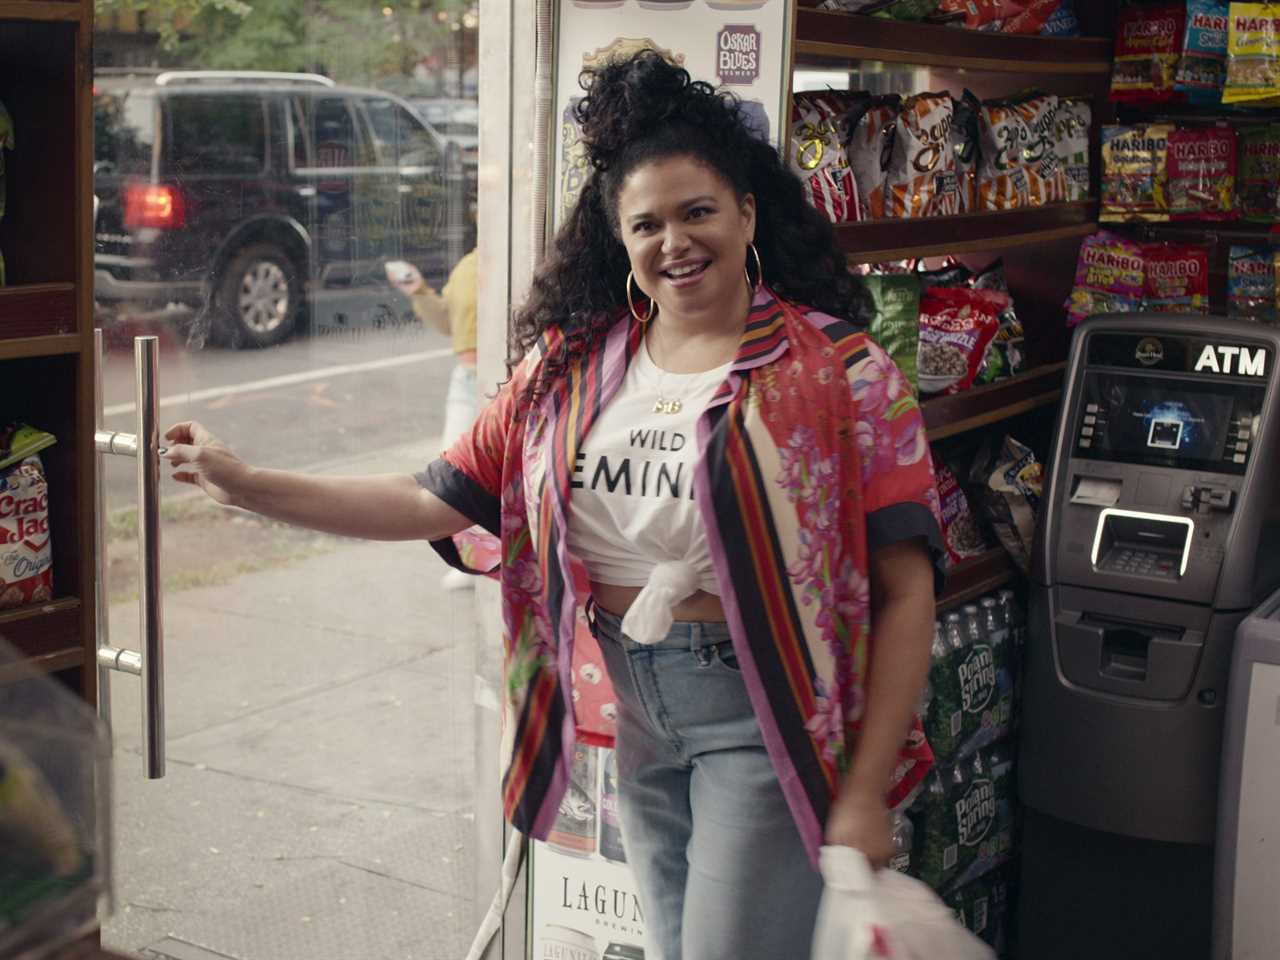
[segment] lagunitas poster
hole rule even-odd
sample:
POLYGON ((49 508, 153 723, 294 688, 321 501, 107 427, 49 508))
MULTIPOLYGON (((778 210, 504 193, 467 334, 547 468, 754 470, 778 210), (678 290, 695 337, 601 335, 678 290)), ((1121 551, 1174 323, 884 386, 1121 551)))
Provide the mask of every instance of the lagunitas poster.
POLYGON ((617 812, 617 772, 613 751, 581 745, 575 748, 571 780, 547 842, 534 842, 530 860, 529 957, 533 960, 643 960, 644 916, 626 860, 617 812))
POLYGON ((744 101, 760 136, 781 147, 789 110, 785 101, 789 91, 788 50, 793 0, 560 0, 555 114, 557 118, 553 220, 557 227, 577 198, 588 169, 571 108, 583 94, 578 82, 582 68, 644 48, 655 49, 690 72, 693 78, 732 92, 744 101))

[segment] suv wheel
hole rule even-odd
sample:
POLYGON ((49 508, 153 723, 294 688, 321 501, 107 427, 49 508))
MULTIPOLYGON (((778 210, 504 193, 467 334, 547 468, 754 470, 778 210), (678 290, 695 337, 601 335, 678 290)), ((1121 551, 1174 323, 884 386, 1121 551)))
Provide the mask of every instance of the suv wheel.
POLYGON ((233 346, 267 347, 285 341, 296 328, 303 291, 296 266, 284 252, 270 244, 255 244, 240 251, 227 262, 217 287, 217 307, 214 326, 219 339, 233 346))

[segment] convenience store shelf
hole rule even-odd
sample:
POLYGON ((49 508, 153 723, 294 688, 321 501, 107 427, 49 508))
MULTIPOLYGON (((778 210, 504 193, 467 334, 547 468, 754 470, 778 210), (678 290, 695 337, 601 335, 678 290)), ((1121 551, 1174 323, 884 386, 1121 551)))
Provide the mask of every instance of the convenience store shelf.
POLYGON ((949 573, 943 596, 936 603, 939 612, 971 601, 1001 588, 1013 581, 1020 573, 1009 558, 1003 547, 997 547, 956 565, 949 573))
POLYGON ((49 283, 45 284, 22 285, 0 288, 0 357, 15 355, 32 355, 20 347, 14 347, 14 354, 7 353, 4 349, 6 341, 22 339, 44 339, 76 335, 76 287, 70 283, 49 283))
POLYGON ((838 61, 865 60, 1021 74, 1058 75, 1066 74, 1104 76, 1111 72, 1112 40, 1096 38, 1063 39, 999 34, 917 22, 909 22, 802 7, 797 10, 794 47, 796 65, 826 66, 838 61))
POLYGON ((887 219, 835 225, 837 240, 851 263, 866 263, 1032 247, 1061 240, 1081 238, 1096 231, 1098 205, 1095 200, 1053 204, 1020 210, 966 214, 953 216, 911 219, 887 219))
POLYGON ((72 0, 0 0, 0 20, 14 19, 47 22, 55 22, 80 21, 80 5, 72 0))
MULTIPOLYGON (((52 672, 82 665, 85 652, 80 640, 80 627, 81 601, 75 597, 65 597, 45 603, 0 612, 0 637, 13 646, 27 659, 21 662, 39 671, 52 672)), ((0 664, 0 677, 5 676, 6 668, 0 664)))
POLYGON ((1057 403, 1061 395, 1066 361, 1041 366, 1005 380, 971 389, 961 393, 922 401, 921 408, 930 442, 973 430, 1043 407, 1057 403))

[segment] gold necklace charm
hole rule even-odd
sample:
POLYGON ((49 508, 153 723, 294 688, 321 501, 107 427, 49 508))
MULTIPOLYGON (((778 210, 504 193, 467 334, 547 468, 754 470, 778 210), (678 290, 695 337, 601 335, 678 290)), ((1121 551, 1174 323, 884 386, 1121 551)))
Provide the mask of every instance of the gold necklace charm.
POLYGON ((653 409, 653 413, 672 414, 678 414, 682 408, 682 402, 678 399, 666 400, 660 394, 659 398, 655 403, 653 409))

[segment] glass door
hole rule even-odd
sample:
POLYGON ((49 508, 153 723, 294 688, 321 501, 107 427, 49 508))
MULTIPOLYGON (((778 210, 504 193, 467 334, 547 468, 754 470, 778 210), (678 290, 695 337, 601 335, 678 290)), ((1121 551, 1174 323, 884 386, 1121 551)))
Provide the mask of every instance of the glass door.
MULTIPOLYGON (((134 336, 160 337, 160 422, 200 421, 252 465, 337 474, 420 470, 439 453, 447 406, 467 403, 452 383, 467 334, 447 326, 467 292, 450 287, 451 312, 438 297, 455 265, 474 245, 477 11, 466 4, 280 0, 240 12, 210 8, 164 36, 142 16, 105 10, 95 38, 95 314, 104 334, 105 428, 132 430, 134 336)), ((167 693, 167 775, 149 782, 142 771, 137 678, 115 673, 111 685, 115 783, 116 907, 102 928, 104 946, 164 960, 227 957, 249 960, 459 957, 473 934, 476 775, 473 694, 478 639, 474 589, 456 582, 426 543, 366 543, 300 530, 222 507, 166 477, 161 502, 167 693)), ((107 582, 112 642, 130 646, 137 632, 136 496, 132 463, 107 461, 107 582)))

